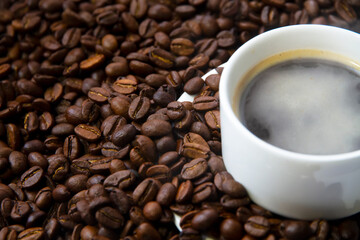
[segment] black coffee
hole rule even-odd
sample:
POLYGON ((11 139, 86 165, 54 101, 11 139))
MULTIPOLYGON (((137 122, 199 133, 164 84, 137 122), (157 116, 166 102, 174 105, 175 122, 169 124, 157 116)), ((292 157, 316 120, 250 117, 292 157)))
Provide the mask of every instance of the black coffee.
POLYGON ((258 73, 244 91, 241 98, 240 111, 240 118, 249 130, 255 135, 269 143, 284 149, 305 154, 336 154, 348 152, 360 149, 360 76, 355 69, 342 63, 323 59, 305 58, 299 58, 294 60, 289 60, 278 63, 258 73))

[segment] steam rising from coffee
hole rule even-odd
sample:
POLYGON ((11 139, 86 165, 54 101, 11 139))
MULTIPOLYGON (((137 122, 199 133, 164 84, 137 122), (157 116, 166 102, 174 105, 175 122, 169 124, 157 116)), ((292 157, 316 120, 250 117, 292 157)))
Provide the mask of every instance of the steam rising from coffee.
POLYGON ((246 127, 260 138, 274 145, 287 150, 308 154, 336 154, 354 151, 360 149, 360 77, 353 69, 341 63, 319 59, 298 59, 283 62, 264 70, 254 78, 244 92, 240 106, 241 119, 245 120, 246 127))

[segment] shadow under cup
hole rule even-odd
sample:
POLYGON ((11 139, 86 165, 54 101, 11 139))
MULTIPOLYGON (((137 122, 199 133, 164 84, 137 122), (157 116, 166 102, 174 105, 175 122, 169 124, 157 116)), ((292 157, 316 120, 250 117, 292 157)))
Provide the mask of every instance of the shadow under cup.
POLYGON ((351 31, 335 27, 316 25, 298 25, 279 28, 266 32, 252 39, 240 47, 232 56, 227 63, 222 74, 220 84, 220 106, 222 149, 225 166, 235 179, 244 185, 248 191, 250 198, 256 203, 275 213, 288 217, 302 219, 335 219, 349 216, 360 211, 360 151, 331 155, 313 155, 296 153, 281 149, 265 142, 253 135, 240 121, 234 110, 234 100, 239 98, 239 85, 246 85, 246 75, 252 68, 265 59, 283 52, 302 50, 315 50, 319 52, 327 52, 352 60, 356 63, 360 63, 360 35, 351 31))

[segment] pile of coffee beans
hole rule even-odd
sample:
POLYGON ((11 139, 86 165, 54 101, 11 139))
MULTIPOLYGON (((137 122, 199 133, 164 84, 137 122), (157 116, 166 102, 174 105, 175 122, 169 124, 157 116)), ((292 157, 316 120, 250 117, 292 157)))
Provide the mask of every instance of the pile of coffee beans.
POLYGON ((251 202, 244 187, 226 171, 221 155, 221 146, 218 87, 222 70, 221 66, 239 46, 254 36, 270 29, 291 24, 308 23, 329 24, 358 31, 357 15, 360 8, 360 0, 129 0, 0 0, 0 239, 12 240, 69 239, 97 240, 200 239, 205 235, 220 239, 359 239, 359 215, 336 221, 301 221, 282 218, 251 202), (175 100, 184 92, 197 95, 193 102, 179 102, 175 100), (180 231, 174 225, 174 213, 181 215, 180 231), (200 77, 214 67, 218 74, 209 75, 204 82, 200 77))

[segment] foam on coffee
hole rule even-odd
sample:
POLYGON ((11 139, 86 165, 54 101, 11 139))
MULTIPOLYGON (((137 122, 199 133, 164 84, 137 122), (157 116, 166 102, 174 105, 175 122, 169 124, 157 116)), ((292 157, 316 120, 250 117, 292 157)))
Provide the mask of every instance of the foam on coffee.
POLYGON ((336 154, 354 151, 360 149, 360 79, 359 72, 345 63, 323 58, 301 57, 290 60, 281 61, 255 75, 242 94, 240 109, 241 119, 245 126, 256 135, 271 144, 290 151, 308 154, 336 154))

